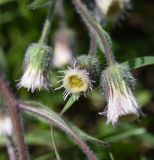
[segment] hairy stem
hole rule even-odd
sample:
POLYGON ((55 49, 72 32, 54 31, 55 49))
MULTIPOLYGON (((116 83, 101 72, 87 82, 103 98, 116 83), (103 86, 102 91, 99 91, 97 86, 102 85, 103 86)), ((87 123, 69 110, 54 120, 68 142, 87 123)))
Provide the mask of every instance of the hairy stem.
POLYGON ((15 148, 12 136, 8 136, 7 134, 6 139, 7 137, 6 144, 7 150, 9 158, 9 160, 16 160, 16 157, 15 148))
POLYGON ((42 33, 42 34, 39 41, 40 44, 44 44, 47 40, 48 34, 50 30, 51 23, 54 13, 55 8, 56 0, 54 0, 50 2, 51 4, 49 7, 48 13, 46 18, 42 33))
POLYGON ((80 147, 90 160, 97 160, 96 156, 91 152, 89 148, 75 133, 65 124, 61 121, 58 121, 55 117, 50 115, 46 112, 40 111, 37 109, 31 106, 25 105, 26 104, 21 104, 20 103, 19 108, 33 114, 37 115, 37 117, 41 117, 50 123, 51 123, 55 126, 61 129, 62 130, 72 138, 76 144, 80 147))
POLYGON ((91 29, 90 36, 90 44, 89 55, 96 55, 97 50, 97 46, 96 41, 97 43, 96 38, 96 36, 94 31, 91 29))
POLYGON ((56 9, 57 11, 56 10, 59 20, 59 25, 62 27, 66 26, 65 25, 65 17, 64 4, 63 0, 58 0, 56 9))
POLYGON ((19 114, 18 109, 18 104, 13 95, 6 84, 3 78, 0 75, 0 91, 4 99, 8 106, 9 111, 11 119, 13 123, 13 127, 15 134, 17 146, 19 156, 19 160, 26 160, 28 159, 27 154, 28 156, 27 151, 24 139, 23 132, 20 122, 19 114))
POLYGON ((99 27, 97 23, 90 15, 88 11, 84 5, 82 4, 80 0, 72 0, 72 1, 76 8, 79 14, 80 14, 84 21, 86 25, 92 28, 93 28, 94 32, 95 30, 96 32, 100 38, 104 47, 105 52, 104 53, 108 64, 113 64, 115 62, 114 57, 112 52, 111 47, 108 41, 108 40, 104 34, 99 27))

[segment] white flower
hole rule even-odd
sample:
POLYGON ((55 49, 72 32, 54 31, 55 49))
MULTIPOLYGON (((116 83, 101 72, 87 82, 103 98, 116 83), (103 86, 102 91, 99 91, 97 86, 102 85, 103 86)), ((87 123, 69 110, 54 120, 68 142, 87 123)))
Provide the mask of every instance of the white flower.
POLYGON ((24 61, 24 71, 23 76, 22 76, 20 81, 17 85, 18 89, 19 88, 23 87, 28 88, 28 92, 30 89, 33 93, 35 89, 39 89, 39 90, 44 87, 46 90, 50 86, 49 81, 49 68, 51 52, 51 48, 47 46, 40 46, 40 45, 36 43, 29 46, 26 53, 24 61))
MULTIPOLYGON (((102 75, 102 86, 104 90, 107 102, 108 102, 107 108, 104 110, 106 111, 99 114, 106 114, 107 116, 107 124, 110 123, 112 123, 113 127, 117 122, 119 120, 133 120, 139 117, 139 107, 137 103, 136 99, 127 82, 125 78, 127 78, 122 74, 126 74, 122 71, 124 71, 121 66, 117 65, 113 66, 112 66, 106 69, 102 75)), ((128 75, 127 72, 126 75, 128 75)))
POLYGON ((13 132, 13 130, 12 123, 10 117, 6 116, 5 117, 1 117, 0 120, 0 136, 6 135, 11 136, 13 132))
POLYGON ((30 89, 33 93, 36 88, 40 90, 43 86, 46 89, 48 89, 49 83, 48 85, 49 80, 48 75, 44 74, 41 69, 39 69, 29 65, 23 75, 20 81, 17 86, 19 87, 17 88, 19 88, 23 87, 28 88, 28 92, 30 89))
POLYGON ((124 11, 127 6, 130 6, 130 0, 95 0, 96 2, 96 4, 105 18, 112 19, 114 20, 115 19, 124 11))
POLYGON ((56 41, 55 44, 53 54, 54 52, 53 59, 53 65, 58 68, 63 67, 65 65, 70 63, 73 57, 72 54, 72 50, 68 44, 66 43, 68 42, 56 41))
POLYGON ((54 43, 53 58, 53 65, 58 68, 64 67, 65 65, 70 64, 71 61, 73 57, 73 48, 72 48, 74 44, 74 35, 73 31, 66 27, 60 27, 60 29, 58 29, 55 35, 54 39, 54 43))
POLYGON ((72 94, 75 95, 82 94, 82 93, 86 95, 86 93, 90 90, 92 90, 92 85, 89 77, 89 73, 84 69, 80 69, 76 68, 72 69, 72 68, 67 69, 69 70, 64 71, 64 76, 62 80, 60 80, 60 82, 62 81, 62 85, 57 89, 64 87, 65 89, 64 95, 64 99, 66 99, 68 95, 72 94))

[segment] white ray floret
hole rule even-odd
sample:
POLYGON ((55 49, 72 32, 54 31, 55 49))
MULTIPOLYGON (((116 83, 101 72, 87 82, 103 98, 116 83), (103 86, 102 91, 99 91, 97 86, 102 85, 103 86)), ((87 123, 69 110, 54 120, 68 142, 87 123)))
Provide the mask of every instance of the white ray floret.
POLYGON ((101 113, 99 113, 107 116, 107 124, 110 123, 112 123, 113 127, 118 121, 119 120, 126 120, 126 119, 130 121, 138 118, 140 113, 139 107, 136 99, 127 82, 123 77, 121 70, 119 70, 118 66, 114 66, 118 68, 108 68, 102 75, 102 86, 104 90, 106 97, 106 99, 108 103, 106 108, 104 112, 101 113))

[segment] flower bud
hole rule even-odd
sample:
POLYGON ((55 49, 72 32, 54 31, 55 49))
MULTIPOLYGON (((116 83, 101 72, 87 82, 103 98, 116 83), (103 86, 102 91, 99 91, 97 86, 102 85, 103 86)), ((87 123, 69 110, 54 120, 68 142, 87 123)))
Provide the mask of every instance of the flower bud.
POLYGON ((107 108, 106 106, 105 112, 100 113, 100 114, 107 115, 107 124, 111 122, 113 126, 114 125, 116 124, 118 120, 128 120, 130 121, 135 119, 139 117, 139 114, 142 112, 139 112, 139 107, 137 103, 136 99, 132 91, 131 92, 130 84, 135 82, 134 81, 133 78, 130 73, 128 74, 129 71, 126 72, 126 68, 123 67, 123 66, 116 64, 113 65, 108 67, 106 70, 102 72, 101 79, 101 85, 105 94, 106 100, 108 103, 107 108))
POLYGON ((17 85, 19 88, 23 87, 28 88, 28 92, 30 89, 33 93, 35 89, 39 89, 40 90, 43 86, 46 90, 50 86, 49 81, 49 69, 51 57, 51 48, 45 45, 42 45, 35 43, 29 46, 26 53, 24 61, 24 72, 22 77, 20 81, 17 85))
POLYGON ((73 34, 71 30, 70 32, 70 30, 66 28, 61 28, 63 29, 60 29, 56 32, 54 40, 54 44, 53 57, 53 65, 58 68, 64 67, 65 65, 70 64, 71 61, 73 57, 73 34))
POLYGON ((100 66, 99 67, 99 62, 97 58, 97 57, 90 55, 82 55, 78 57, 73 61, 72 66, 73 68, 73 64, 75 68, 76 67, 80 69, 86 69, 89 74, 90 78, 96 80, 98 80, 96 79, 100 76, 100 72, 101 73, 99 68, 100 66))

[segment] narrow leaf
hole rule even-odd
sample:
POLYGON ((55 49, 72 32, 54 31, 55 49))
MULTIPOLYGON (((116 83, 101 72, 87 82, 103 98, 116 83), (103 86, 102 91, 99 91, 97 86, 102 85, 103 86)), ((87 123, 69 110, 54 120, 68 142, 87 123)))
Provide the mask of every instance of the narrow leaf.
POLYGON ((64 114, 74 103, 78 100, 79 96, 74 97, 76 96, 71 96, 64 107, 60 113, 60 115, 64 114))
POLYGON ((140 68, 145 66, 154 64, 154 56, 145 56, 143 57, 139 57, 129 61, 127 61, 122 64, 127 65, 128 65, 130 69, 135 69, 140 68))

